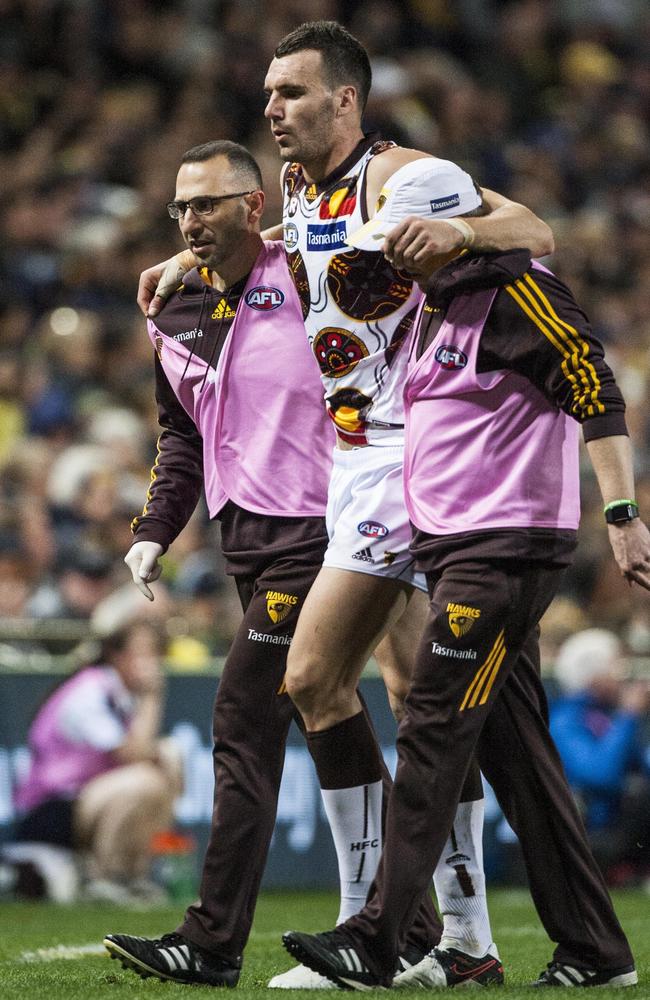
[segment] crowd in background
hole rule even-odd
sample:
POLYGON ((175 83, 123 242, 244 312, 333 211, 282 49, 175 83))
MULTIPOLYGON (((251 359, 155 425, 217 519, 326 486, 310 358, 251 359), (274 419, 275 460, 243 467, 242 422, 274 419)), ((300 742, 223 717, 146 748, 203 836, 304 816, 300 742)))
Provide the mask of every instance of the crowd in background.
MULTIPOLYGON (((179 157, 191 145, 221 136, 247 143, 262 165, 268 197, 267 225, 280 220, 278 157, 263 115, 263 76, 278 38, 306 17, 336 17, 356 32, 371 53, 374 81, 365 124, 402 143, 455 159, 480 182, 527 204, 553 226, 558 247, 550 263, 586 307, 627 398, 629 426, 636 446, 641 510, 650 511, 649 444, 650 313, 650 15, 643 0, 514 0, 371 0, 367 2, 277 0, 271 5, 251 0, 0 0, 0 230, 0 620, 77 619, 108 629, 134 606, 122 558, 130 543, 129 521, 142 508, 157 438, 150 346, 134 300, 139 271, 180 246, 175 224, 165 215, 179 157)), ((218 559, 216 529, 201 510, 170 554, 152 613, 164 616, 188 666, 224 649, 237 621, 237 609, 218 559)), ((568 632, 593 623, 615 628, 638 658, 650 655, 645 596, 621 584, 609 551, 596 489, 586 469, 580 553, 546 625, 547 657, 568 632)), ((23 649, 40 640, 5 629, 23 649)))
MULTIPOLYGON (((528 205, 554 228, 557 248, 549 262, 587 310, 627 399, 628 424, 636 448, 639 504, 650 518, 650 11, 645 0, 273 0, 0 0, 0 667, 34 663, 70 648, 90 631, 108 633, 136 614, 158 617, 167 628, 170 660, 179 668, 205 667, 226 648, 239 619, 238 603, 218 557, 218 532, 202 506, 165 559, 165 571, 151 606, 134 589, 122 560, 130 544, 130 520, 143 508, 157 437, 151 349, 135 299, 139 272, 181 248, 177 228, 165 213, 181 154, 191 146, 217 137, 246 143, 262 166, 267 194, 266 225, 280 221, 279 159, 264 116, 263 77, 277 41, 303 19, 338 18, 360 38, 371 55, 374 83, 364 125, 402 143, 457 161, 479 182, 528 205)), ((543 652, 548 667, 568 634, 594 625, 614 631, 633 670, 650 673, 650 630, 647 595, 622 583, 611 556, 597 489, 585 462, 583 485, 584 512, 577 559, 543 625, 543 652)))

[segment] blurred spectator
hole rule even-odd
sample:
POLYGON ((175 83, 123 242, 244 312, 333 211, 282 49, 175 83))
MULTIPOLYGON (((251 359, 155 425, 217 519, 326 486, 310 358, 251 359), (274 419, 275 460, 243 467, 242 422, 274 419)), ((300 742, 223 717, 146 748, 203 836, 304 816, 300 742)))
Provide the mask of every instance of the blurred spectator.
POLYGON ((560 647, 570 636, 586 627, 588 622, 584 611, 574 598, 566 596, 558 596, 551 604, 540 622, 540 649, 541 669, 548 695, 553 693, 557 682, 553 674, 553 669, 560 647))
POLYGON ((56 576, 49 582, 44 582, 38 587, 28 603, 28 610, 33 617, 42 618, 77 618, 88 619, 98 604, 110 592, 113 569, 113 563, 102 552, 95 552, 87 547, 83 549, 72 549, 63 554, 57 566, 56 576))
POLYGON ((9 618, 25 616, 29 591, 29 568, 27 554, 19 542, 6 535, 0 535, 0 618, 5 617, 9 618))
POLYGON ((650 733, 647 727, 650 702, 650 681, 629 679, 626 675, 622 644, 613 632, 592 627, 572 636, 560 647, 555 666, 555 674, 562 693, 551 708, 551 731, 563 760, 569 781, 582 807, 585 821, 595 855, 610 883, 637 882, 650 875, 650 733))
POLYGON ((180 759, 169 742, 158 740, 164 700, 164 680, 161 670, 161 639, 157 627, 136 621, 104 641, 100 658, 84 666, 56 688, 38 710, 29 731, 30 765, 16 792, 16 806, 20 816, 14 842, 5 849, 5 856, 19 867, 18 892, 26 895, 75 898, 79 871, 84 876, 83 895, 88 898, 125 903, 139 899, 159 899, 161 891, 148 879, 152 836, 169 825, 174 799, 181 792, 180 759))

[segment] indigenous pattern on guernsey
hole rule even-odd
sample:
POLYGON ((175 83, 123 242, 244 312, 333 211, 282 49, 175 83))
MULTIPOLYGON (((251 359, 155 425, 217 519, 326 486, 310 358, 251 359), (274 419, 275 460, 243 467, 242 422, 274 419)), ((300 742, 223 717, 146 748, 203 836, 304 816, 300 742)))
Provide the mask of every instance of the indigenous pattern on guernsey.
POLYGON ((406 353, 400 349, 411 329, 421 294, 409 276, 392 268, 381 253, 353 249, 345 243, 346 236, 361 227, 368 219, 366 204, 366 171, 371 158, 396 145, 369 135, 341 165, 320 184, 307 184, 300 164, 290 164, 285 172, 283 184, 284 241, 289 268, 300 297, 309 342, 319 364, 328 411, 341 438, 352 445, 401 445, 404 425, 402 387, 406 372, 406 353))

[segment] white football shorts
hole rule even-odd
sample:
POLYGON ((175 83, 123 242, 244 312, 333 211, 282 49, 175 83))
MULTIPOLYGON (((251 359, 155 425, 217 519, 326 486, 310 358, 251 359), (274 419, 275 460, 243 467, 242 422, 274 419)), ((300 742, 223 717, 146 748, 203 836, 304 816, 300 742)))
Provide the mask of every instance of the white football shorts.
POLYGON ((323 561, 324 566, 401 580, 427 592, 425 575, 415 571, 413 558, 409 551, 412 532, 403 497, 403 446, 370 446, 348 450, 334 449, 333 466, 329 487, 326 517, 329 542, 323 561))

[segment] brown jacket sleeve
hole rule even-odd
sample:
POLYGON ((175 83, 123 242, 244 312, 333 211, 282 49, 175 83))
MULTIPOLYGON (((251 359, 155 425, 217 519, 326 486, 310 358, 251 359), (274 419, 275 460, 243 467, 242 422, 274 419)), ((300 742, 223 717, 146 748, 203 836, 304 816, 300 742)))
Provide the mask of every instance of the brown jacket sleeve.
POLYGON ((508 367, 528 378, 549 400, 583 425, 585 441, 612 435, 626 435, 625 403, 611 370, 605 360, 603 347, 594 335, 588 319, 567 287, 554 275, 532 269, 520 278, 499 289, 482 335, 477 368, 484 372, 508 367))
POLYGON ((159 424, 163 428, 157 443, 158 451, 151 473, 151 480, 143 512, 132 521, 131 528, 136 541, 156 541, 166 550, 190 519, 201 494, 203 479, 202 439, 194 423, 183 408, 172 390, 159 359, 155 355, 155 377, 159 424))

